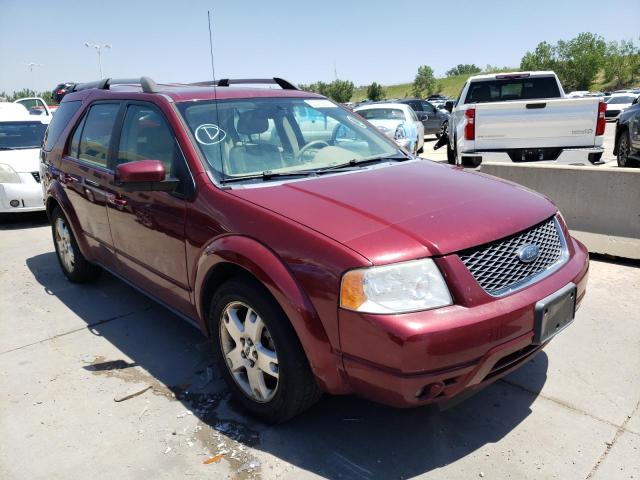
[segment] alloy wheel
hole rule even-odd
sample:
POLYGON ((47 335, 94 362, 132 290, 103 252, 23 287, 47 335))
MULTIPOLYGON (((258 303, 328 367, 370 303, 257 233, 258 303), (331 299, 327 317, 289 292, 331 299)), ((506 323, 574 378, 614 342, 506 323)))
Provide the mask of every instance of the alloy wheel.
POLYGON ((279 366, 277 353, 270 333, 266 325, 258 313, 245 303, 237 301, 228 304, 222 311, 219 329, 221 349, 228 369, 235 382, 248 397, 259 403, 265 403, 271 400, 276 393, 279 382, 279 366))
POLYGON ((55 226, 55 237, 59 257, 65 269, 69 272, 73 271, 75 263, 75 252, 72 244, 70 231, 65 221, 60 217, 56 219, 55 226))
POLYGON ((627 163, 629 152, 629 146, 627 138, 624 132, 623 132, 619 139, 618 154, 617 160, 620 167, 626 167, 628 162, 627 163))

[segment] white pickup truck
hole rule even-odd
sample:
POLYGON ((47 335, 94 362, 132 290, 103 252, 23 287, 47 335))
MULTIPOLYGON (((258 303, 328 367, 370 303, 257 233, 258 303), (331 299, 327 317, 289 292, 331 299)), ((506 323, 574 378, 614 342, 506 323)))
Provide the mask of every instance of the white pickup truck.
POLYGON ((472 76, 467 80, 456 103, 447 102, 446 108, 451 112, 448 130, 447 154, 449 163, 475 167, 483 161, 524 162, 539 162, 563 164, 588 165, 599 163, 603 152, 602 144, 605 127, 605 116, 606 106, 598 97, 576 98, 567 98, 555 73, 550 71, 503 73, 472 76))

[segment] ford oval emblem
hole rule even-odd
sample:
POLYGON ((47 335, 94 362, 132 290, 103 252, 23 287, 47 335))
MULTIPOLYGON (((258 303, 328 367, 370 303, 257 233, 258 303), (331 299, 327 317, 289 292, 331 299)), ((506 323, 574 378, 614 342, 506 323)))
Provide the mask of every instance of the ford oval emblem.
POLYGON ((521 262, 526 263, 530 263, 534 261, 538 258, 539 254, 539 247, 534 244, 527 244, 520 247, 516 250, 516 255, 521 262))

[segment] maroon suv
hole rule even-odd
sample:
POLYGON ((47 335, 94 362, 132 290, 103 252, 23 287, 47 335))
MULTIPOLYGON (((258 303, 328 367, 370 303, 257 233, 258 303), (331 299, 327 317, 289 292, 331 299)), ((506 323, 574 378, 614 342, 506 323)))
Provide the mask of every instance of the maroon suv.
POLYGON ((284 421, 312 405, 323 392, 337 394, 356 393, 386 404, 404 407, 445 400, 482 387, 525 363, 571 321, 587 287, 588 255, 584 246, 571 237, 557 207, 540 195, 493 177, 415 158, 402 151, 362 118, 321 96, 301 91, 282 79, 270 79, 282 88, 233 87, 233 81, 194 85, 158 85, 146 77, 136 81, 103 81, 78 86, 66 95, 49 128, 43 145, 41 173, 56 252, 65 275, 73 282, 91 281, 103 268, 120 277, 201 329, 208 336, 229 389, 250 412, 270 422, 284 421))

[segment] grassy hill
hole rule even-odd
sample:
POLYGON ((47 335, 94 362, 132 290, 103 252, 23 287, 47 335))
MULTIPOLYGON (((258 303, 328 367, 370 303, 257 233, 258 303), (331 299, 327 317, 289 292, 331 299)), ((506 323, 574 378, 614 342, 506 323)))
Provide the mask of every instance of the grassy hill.
MULTIPOLYGON (((437 82, 441 87, 437 93, 441 93, 448 96, 457 97, 463 85, 469 76, 467 75, 460 75, 462 76, 446 77, 437 79, 437 82)), ((386 98, 401 98, 411 96, 412 83, 384 86, 386 98)), ((351 101, 358 101, 365 100, 367 87, 363 86, 355 89, 351 101)))
MULTIPOLYGON (((447 77, 437 79, 437 83, 442 87, 438 92, 456 99, 469 75, 462 75, 461 76, 447 77)), ((402 98, 411 96, 412 83, 401 84, 384 86, 386 98, 402 98)), ((608 82, 605 81, 603 72, 599 72, 590 88, 591 91, 605 91, 623 87, 615 85, 614 81, 608 82)), ((355 89, 351 101, 355 102, 365 100, 366 94, 367 86, 363 86, 355 89)), ((511 69, 511 71, 518 71, 517 66, 511 69)), ((503 72, 508 70, 499 70, 503 72)))

